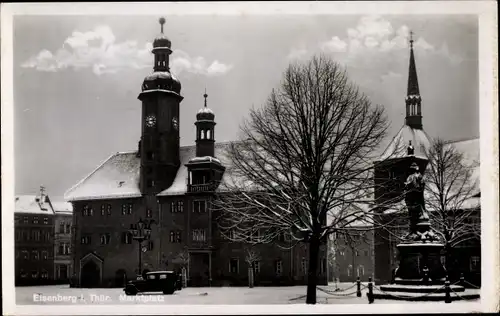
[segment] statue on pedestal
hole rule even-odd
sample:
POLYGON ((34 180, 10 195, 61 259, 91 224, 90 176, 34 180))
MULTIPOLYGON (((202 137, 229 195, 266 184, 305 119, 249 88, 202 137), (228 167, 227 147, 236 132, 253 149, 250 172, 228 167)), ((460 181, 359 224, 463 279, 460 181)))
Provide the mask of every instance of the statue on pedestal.
POLYGON ((425 242, 437 240, 437 235, 430 229, 429 215, 425 207, 424 191, 425 189, 425 182, 417 164, 413 162, 410 167, 411 173, 408 177, 405 183, 405 201, 408 211, 410 226, 410 233, 404 238, 408 241, 420 241, 425 242))

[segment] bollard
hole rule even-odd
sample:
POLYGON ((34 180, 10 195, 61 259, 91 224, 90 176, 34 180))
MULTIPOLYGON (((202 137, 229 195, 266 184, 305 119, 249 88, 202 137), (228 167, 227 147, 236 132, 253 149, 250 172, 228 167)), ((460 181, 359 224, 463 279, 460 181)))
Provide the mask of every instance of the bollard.
POLYGON ((361 289, 361 284, 360 277, 357 277, 357 290, 356 295, 357 297, 361 297, 362 296, 361 289))
POLYGON ((373 288, 372 279, 373 278, 369 277, 368 287, 368 291, 367 295, 369 304, 373 303, 374 301, 373 292, 373 288))
POLYGON ((465 280, 464 275, 462 272, 460 275, 460 285, 464 287, 465 287, 465 280))
POLYGON ((450 282, 448 276, 446 276, 445 287, 445 303, 451 303, 450 282))

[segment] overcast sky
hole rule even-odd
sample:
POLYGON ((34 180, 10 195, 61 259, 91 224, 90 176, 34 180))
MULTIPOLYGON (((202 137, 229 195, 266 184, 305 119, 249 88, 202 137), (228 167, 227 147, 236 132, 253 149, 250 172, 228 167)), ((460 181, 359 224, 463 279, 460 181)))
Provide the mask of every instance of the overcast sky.
MULTIPOLYGON (((216 141, 235 140, 241 119, 246 116, 250 107, 262 105, 273 87, 278 85, 283 71, 291 60, 304 60, 319 52, 330 55, 346 67, 350 77, 374 102, 385 105, 392 125, 390 135, 394 135, 403 124, 409 55, 408 34, 410 28, 415 34, 415 54, 421 95, 424 128, 431 137, 439 136, 449 140, 479 137, 478 59, 478 32, 476 16, 358 16, 170 16, 166 15, 165 34, 170 38, 174 52, 171 57, 172 71, 181 80, 184 99, 181 104, 180 125, 181 145, 194 145, 194 121, 197 110, 203 106, 203 94, 206 86, 209 106, 216 113, 216 141)), ((14 20, 14 78, 15 156, 16 194, 34 194, 43 183, 52 197, 61 199, 65 191, 84 177, 115 152, 135 150, 140 136, 141 103, 137 99, 143 78, 152 71, 151 42, 159 32, 158 16, 120 17, 94 16, 17 16, 14 20)))

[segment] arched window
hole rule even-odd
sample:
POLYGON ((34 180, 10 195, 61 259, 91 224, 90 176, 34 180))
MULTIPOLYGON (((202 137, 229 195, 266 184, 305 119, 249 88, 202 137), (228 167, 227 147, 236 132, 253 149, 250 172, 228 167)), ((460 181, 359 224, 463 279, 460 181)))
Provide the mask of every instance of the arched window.
POLYGON ((352 269, 353 268, 352 265, 349 265, 347 269, 347 274, 350 278, 351 275, 352 269))
POLYGON ((201 130, 201 139, 205 139, 205 130, 201 130))
POLYGON ((207 139, 211 139, 211 131, 209 130, 207 130, 207 139))
POLYGON ((364 276, 364 266, 362 265, 358 265, 357 272, 357 276, 360 277, 364 276))

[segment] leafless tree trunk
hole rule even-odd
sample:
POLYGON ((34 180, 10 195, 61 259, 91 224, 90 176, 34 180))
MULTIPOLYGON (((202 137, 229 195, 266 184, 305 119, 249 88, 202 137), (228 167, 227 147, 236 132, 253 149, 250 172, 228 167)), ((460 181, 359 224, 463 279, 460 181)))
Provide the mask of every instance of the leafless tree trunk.
POLYGON ((451 144, 447 143, 440 139, 436 139, 432 142, 427 154, 429 161, 425 174, 427 184, 426 193, 426 203, 435 231, 440 234, 445 244, 445 264, 448 271, 452 268, 450 257, 451 253, 455 247, 467 241, 480 238, 479 189, 473 174, 473 168, 478 167, 478 161, 467 161, 466 157, 451 144))
POLYGON ((250 246, 245 248, 245 259, 252 274, 249 278, 249 287, 253 287, 255 279, 256 271, 255 267, 255 263, 261 260, 260 254, 259 253, 254 247, 250 246))
POLYGON ((299 242, 306 242, 309 246, 307 304, 316 304, 317 273, 320 245, 325 243, 329 234, 347 229, 358 220, 373 223, 374 217, 370 216, 377 203, 373 198, 372 163, 377 153, 376 149, 386 134, 388 123, 382 106, 374 106, 348 79, 346 73, 338 64, 324 56, 318 56, 303 64, 291 64, 285 72, 280 87, 272 92, 264 107, 251 110, 250 117, 242 126, 242 141, 229 144, 226 152, 228 180, 222 183, 218 197, 214 202, 214 209, 220 211, 219 226, 224 235, 231 240, 252 243, 270 243, 278 239, 281 234, 288 234, 293 241, 292 247, 299 242))

